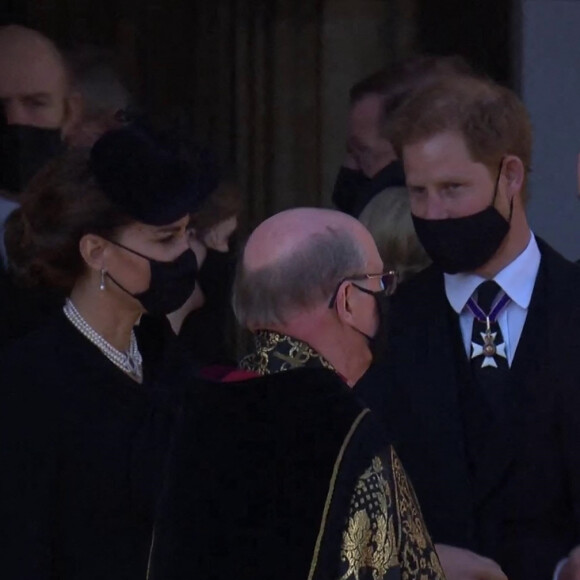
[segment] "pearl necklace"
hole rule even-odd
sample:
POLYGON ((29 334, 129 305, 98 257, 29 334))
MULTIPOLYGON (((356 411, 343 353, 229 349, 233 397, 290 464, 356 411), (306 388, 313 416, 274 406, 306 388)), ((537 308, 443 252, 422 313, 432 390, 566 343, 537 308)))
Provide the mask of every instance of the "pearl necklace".
POLYGON ((143 377, 142 368, 142 357, 139 351, 135 334, 133 330, 131 332, 129 351, 125 352, 120 351, 114 347, 91 327, 78 311, 70 299, 67 298, 63 310, 64 313, 73 326, 93 344, 114 364, 123 371, 139 382, 141 382, 143 377))

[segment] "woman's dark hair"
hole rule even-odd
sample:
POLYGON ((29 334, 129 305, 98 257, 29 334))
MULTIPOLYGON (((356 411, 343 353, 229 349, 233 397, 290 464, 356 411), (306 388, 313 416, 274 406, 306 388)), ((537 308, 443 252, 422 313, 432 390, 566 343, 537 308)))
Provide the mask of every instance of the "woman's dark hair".
POLYGON ((190 225, 196 230, 198 237, 201 237, 215 226, 224 221, 232 217, 239 215, 243 208, 241 191, 238 185, 232 180, 224 180, 219 183, 217 187, 208 197, 197 212, 191 215, 190 225))
POLYGON ((118 210, 107 198, 98 187, 90 167, 90 150, 73 149, 52 161, 32 180, 20 199, 21 207, 12 214, 6 223, 5 240, 10 268, 19 282, 28 285, 45 285, 70 290, 85 270, 86 266, 79 249, 79 242, 85 234, 92 233, 108 238, 115 236, 119 228, 132 223, 133 219, 118 210))

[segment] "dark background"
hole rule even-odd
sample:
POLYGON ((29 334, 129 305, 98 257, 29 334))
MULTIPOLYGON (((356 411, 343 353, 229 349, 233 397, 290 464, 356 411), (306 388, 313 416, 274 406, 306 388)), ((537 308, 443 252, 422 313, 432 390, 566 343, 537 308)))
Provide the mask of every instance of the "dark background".
POLYGON ((368 67, 384 65, 413 53, 461 54, 476 68, 509 85, 518 85, 514 73, 513 4, 507 0, 472 1, 458 0, 207 0, 200 2, 188 0, 0 0, 0 23, 21 23, 44 32, 64 49, 87 43, 115 49, 130 88, 138 104, 154 113, 185 112, 192 131, 200 141, 213 146, 236 171, 247 198, 247 212, 251 223, 287 206, 328 204, 333 175, 340 162, 340 134, 345 121, 347 87, 373 70, 368 67), (376 24, 377 39, 371 64, 358 70, 351 57, 359 51, 359 61, 365 58, 362 49, 369 22, 376 24), (352 64, 348 72, 338 77, 341 61, 352 64), (348 32, 341 41, 340 30, 348 32), (366 29, 356 23, 366 23, 366 29))

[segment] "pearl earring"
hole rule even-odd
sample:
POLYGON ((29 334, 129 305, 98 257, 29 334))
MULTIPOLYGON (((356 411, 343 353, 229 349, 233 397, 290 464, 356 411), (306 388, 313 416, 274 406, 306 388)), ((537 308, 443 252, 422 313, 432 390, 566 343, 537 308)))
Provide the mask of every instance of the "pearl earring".
POLYGON ((100 272, 100 279, 99 290, 103 291, 106 289, 105 282, 105 276, 106 270, 102 268, 100 272))

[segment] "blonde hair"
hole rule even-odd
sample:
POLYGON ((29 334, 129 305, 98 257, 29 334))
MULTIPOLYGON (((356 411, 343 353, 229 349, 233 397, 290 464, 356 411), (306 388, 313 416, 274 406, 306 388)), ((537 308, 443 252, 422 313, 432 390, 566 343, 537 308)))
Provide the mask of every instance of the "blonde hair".
POLYGON ((413 226, 407 189, 403 187, 391 187, 376 195, 365 207, 361 213, 359 220, 369 231, 373 237, 386 268, 398 270, 401 280, 405 280, 423 269, 430 264, 430 260, 418 239, 413 226))

